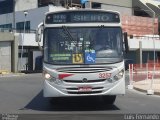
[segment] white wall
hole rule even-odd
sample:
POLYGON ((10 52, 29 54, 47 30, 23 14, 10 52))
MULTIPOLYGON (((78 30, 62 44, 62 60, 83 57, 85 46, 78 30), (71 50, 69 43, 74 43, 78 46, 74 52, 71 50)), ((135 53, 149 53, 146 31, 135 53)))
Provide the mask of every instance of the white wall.
MULTIPOLYGON (((38 46, 38 43, 35 41, 35 34, 34 33, 25 33, 25 34, 22 33, 19 34, 19 46, 22 46, 22 44, 23 44, 23 46, 38 46), (24 35, 24 36, 23 36, 24 35), (22 43, 23 42, 23 43, 22 43)), ((42 41, 40 43, 41 47, 43 42, 42 41)))
POLYGON ((66 10, 66 8, 59 6, 55 6, 49 5, 49 12, 56 11, 66 10))
POLYGON ((145 51, 153 51, 154 49, 154 41, 155 43, 155 47, 156 51, 160 51, 160 39, 159 38, 155 38, 154 40, 151 38, 149 38, 145 37, 147 38, 136 39, 138 38, 129 39, 128 42, 130 51, 131 50, 135 50, 139 49, 139 41, 142 41, 142 50, 145 51))
POLYGON ((31 9, 36 8, 37 8, 38 4, 38 0, 14 0, 16 1, 15 6, 15 11, 22 11, 31 9))

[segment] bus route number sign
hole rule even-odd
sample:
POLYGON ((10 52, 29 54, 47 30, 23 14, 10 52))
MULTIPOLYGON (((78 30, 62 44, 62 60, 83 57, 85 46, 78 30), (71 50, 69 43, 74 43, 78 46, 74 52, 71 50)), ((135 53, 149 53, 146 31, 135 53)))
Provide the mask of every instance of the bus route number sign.
POLYGON ((95 11, 69 11, 63 12, 51 13, 46 16, 46 24, 55 24, 72 23, 81 23, 94 22, 92 23, 99 22, 104 22, 104 23, 108 22, 119 23, 120 21, 119 15, 117 13, 107 12, 97 11, 93 10, 95 11))
POLYGON ((106 79, 111 77, 111 73, 99 73, 99 78, 106 79))

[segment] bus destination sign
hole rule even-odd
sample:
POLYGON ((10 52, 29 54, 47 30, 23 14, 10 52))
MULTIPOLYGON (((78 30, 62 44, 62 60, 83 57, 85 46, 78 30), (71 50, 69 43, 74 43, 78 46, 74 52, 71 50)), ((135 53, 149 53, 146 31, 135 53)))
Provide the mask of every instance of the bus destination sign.
POLYGON ((95 11, 67 11, 69 12, 64 12, 54 13, 48 14, 46 17, 46 24, 56 24, 73 23, 83 23, 94 22, 92 23, 97 22, 108 22, 119 23, 120 21, 119 15, 116 13, 109 12, 95 11))

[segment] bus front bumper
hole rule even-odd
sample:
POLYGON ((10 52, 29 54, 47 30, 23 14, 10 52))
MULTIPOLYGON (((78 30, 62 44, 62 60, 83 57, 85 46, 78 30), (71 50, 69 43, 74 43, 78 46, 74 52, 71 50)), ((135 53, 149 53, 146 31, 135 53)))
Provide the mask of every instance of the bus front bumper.
POLYGON ((99 93, 97 89, 96 89, 89 91, 85 91, 81 92, 83 91, 73 90, 68 90, 66 86, 60 85, 54 85, 50 84, 50 82, 46 80, 44 82, 43 96, 46 97, 61 97, 78 96, 91 96, 108 95, 117 95, 119 94, 124 95, 125 93, 125 81, 122 79, 116 82, 117 83, 109 84, 103 84, 105 83, 99 84, 93 84, 95 85, 90 84, 86 85, 88 84, 83 85, 79 84, 81 85, 70 85, 70 87, 75 88, 75 87, 78 88, 80 86, 92 86, 92 88, 99 88, 97 87, 101 88, 98 86, 103 86, 103 89, 99 90, 100 91, 99 93))

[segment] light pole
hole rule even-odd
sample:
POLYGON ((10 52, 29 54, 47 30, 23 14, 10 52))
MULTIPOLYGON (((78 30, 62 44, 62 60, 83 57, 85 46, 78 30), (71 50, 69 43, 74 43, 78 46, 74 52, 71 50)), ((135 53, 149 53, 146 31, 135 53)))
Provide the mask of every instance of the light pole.
POLYGON ((20 66, 22 72, 22 64, 23 52, 23 45, 25 32, 26 28, 25 30, 26 22, 26 16, 28 15, 28 11, 24 11, 24 18, 25 16, 24 21, 24 28, 22 41, 21 46, 21 55, 20 66))
POLYGON ((153 15, 153 19, 154 17, 153 22, 153 40, 154 54, 154 68, 153 72, 154 70, 152 77, 151 84, 151 88, 150 86, 151 90, 151 93, 150 93, 149 89, 148 92, 149 90, 148 94, 152 94, 154 94, 154 90, 152 90, 153 82, 153 81, 155 74, 155 63, 156 59, 155 61, 156 57, 155 59, 156 56, 155 51, 156 53, 155 48, 155 44, 154 31, 154 23, 155 17, 155 13, 152 9, 153 15))

